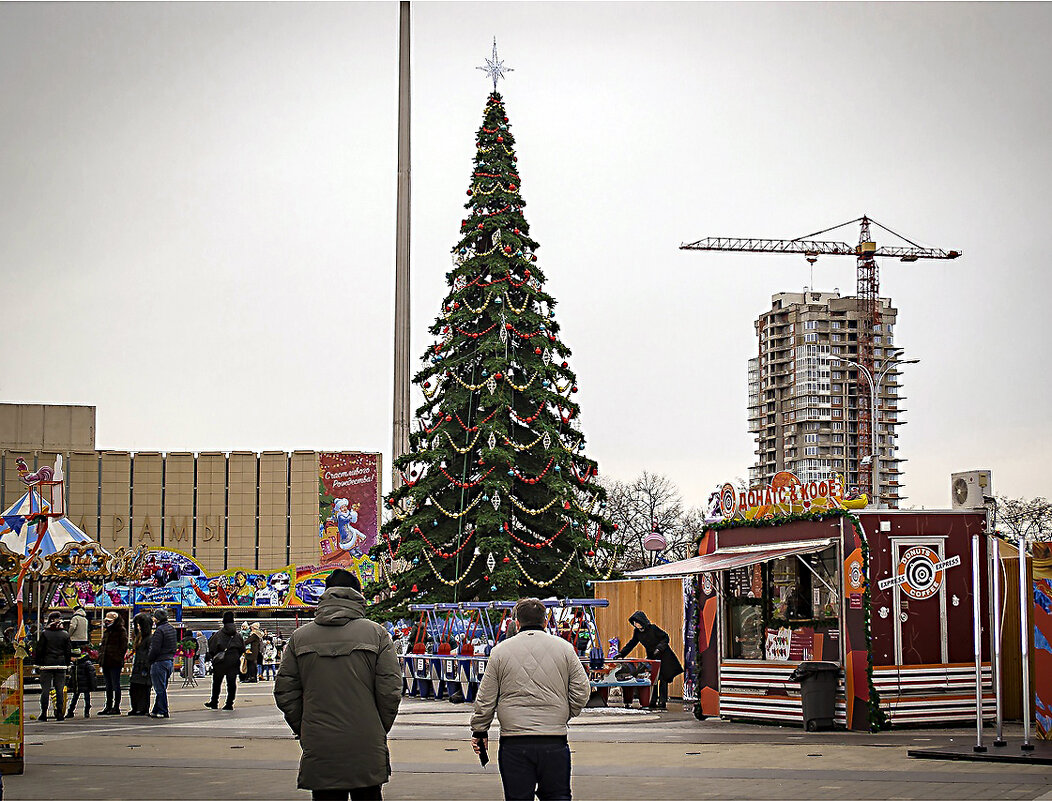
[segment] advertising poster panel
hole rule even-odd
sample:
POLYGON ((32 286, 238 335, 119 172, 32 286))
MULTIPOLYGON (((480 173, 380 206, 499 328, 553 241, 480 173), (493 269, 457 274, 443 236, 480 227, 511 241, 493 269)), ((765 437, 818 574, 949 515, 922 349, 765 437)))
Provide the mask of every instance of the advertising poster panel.
POLYGON ((341 568, 357 571, 363 586, 372 581, 376 574, 376 567, 367 555, 377 541, 378 531, 380 488, 380 454, 352 453, 319 453, 319 526, 320 568, 341 568))

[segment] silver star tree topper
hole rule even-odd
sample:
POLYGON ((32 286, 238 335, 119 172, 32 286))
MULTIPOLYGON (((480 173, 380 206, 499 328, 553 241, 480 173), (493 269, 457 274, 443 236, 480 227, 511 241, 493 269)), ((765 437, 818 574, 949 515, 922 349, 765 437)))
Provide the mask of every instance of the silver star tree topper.
POLYGON ((496 41, 495 36, 493 42, 492 58, 486 60, 485 66, 480 66, 475 69, 484 71, 492 79, 495 93, 498 80, 507 76, 504 73, 514 71, 512 68, 504 66, 504 62, 499 60, 497 50, 496 41))

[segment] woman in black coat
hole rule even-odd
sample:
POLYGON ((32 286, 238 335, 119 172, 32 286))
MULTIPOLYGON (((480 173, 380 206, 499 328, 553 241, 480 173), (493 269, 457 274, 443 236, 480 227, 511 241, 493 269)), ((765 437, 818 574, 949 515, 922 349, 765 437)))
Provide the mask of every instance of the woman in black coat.
POLYGON ((651 695, 650 708, 665 709, 667 705, 668 689, 669 683, 683 671, 680 661, 669 645, 670 641, 669 635, 659 627, 651 622, 642 611, 637 611, 630 616, 629 621, 634 628, 632 639, 618 652, 617 659, 623 659, 637 644, 643 646, 648 659, 660 661, 657 695, 651 695))

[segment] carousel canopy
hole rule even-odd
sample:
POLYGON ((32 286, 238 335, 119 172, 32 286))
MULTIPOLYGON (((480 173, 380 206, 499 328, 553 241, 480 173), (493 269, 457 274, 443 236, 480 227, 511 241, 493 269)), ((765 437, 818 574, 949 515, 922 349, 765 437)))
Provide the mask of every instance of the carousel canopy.
POLYGON ((50 506, 36 490, 31 489, 0 515, 6 526, 13 532, 20 531, 30 516, 38 515, 49 510, 50 506))
MULTIPOLYGON (((43 557, 59 552, 69 543, 94 542, 89 536, 65 517, 51 519, 40 545, 39 555, 43 557)), ((19 528, 6 530, 0 537, 0 541, 10 550, 24 558, 31 552, 36 542, 37 535, 36 526, 23 523, 19 528)))

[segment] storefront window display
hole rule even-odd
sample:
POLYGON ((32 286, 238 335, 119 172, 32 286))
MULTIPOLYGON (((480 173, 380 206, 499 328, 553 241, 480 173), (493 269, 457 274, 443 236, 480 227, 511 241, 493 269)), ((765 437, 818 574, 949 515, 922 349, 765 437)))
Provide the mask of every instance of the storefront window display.
POLYGON ((840 660, 838 576, 835 548, 828 548, 820 553, 786 556, 760 564, 724 571, 724 585, 727 635, 724 656, 733 659, 777 661, 795 661, 811 659, 840 660))

